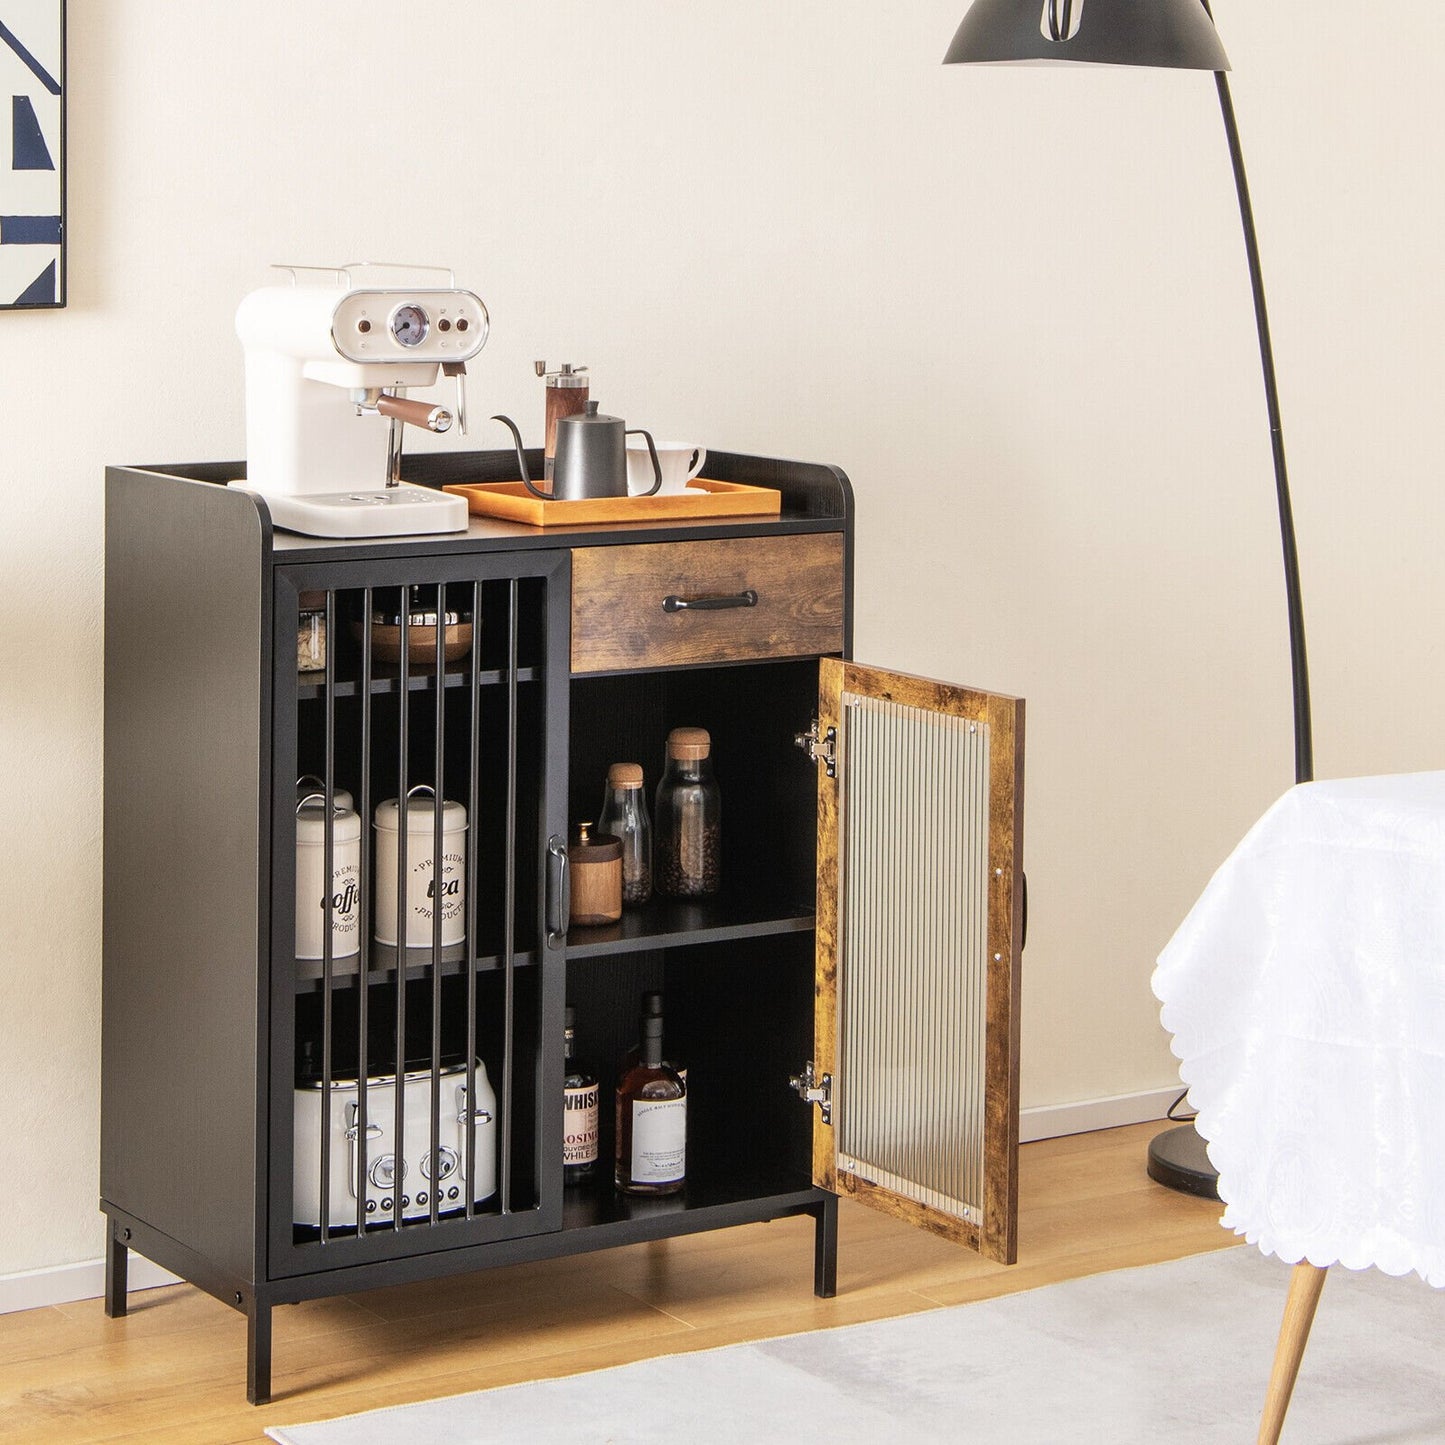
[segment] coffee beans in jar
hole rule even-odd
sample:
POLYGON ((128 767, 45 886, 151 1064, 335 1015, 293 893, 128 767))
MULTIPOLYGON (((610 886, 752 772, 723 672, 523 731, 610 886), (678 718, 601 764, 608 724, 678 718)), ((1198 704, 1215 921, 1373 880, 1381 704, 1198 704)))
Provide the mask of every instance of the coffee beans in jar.
POLYGON ((654 881, 659 893, 676 898, 701 898, 715 895, 720 889, 721 839, 721 815, 720 792, 712 770, 710 734, 700 727, 673 728, 667 740, 665 771, 657 790, 654 823, 654 881))

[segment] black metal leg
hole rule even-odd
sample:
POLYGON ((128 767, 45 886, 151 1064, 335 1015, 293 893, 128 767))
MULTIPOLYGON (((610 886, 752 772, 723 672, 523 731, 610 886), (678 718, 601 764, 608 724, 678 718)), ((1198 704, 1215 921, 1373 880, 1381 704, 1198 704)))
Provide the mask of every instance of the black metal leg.
POLYGON ((831 1196, 819 1206, 815 1216, 815 1272, 814 1291, 819 1298, 833 1298, 837 1291, 838 1198, 831 1196))
POLYGON ((104 1310, 107 1317, 114 1318, 124 1317, 127 1312, 128 1247, 117 1235, 116 1228, 112 1226, 107 1239, 104 1310))
POLYGON ((247 1401, 254 1405, 268 1403, 271 1391, 271 1315, 272 1307, 253 1298, 247 1310, 247 1401))

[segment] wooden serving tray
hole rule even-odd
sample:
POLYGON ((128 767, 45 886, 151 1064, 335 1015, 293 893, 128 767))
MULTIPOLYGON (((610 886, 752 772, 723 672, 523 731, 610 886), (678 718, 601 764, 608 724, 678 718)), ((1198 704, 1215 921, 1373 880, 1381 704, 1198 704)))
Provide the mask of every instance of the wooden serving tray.
POLYGON ((645 496, 556 501, 536 498, 521 481, 447 484, 442 490, 466 497, 471 513, 499 517, 537 527, 565 525, 673 520, 722 516, 779 515, 781 508, 781 493, 775 489, 697 478, 683 492, 645 496))

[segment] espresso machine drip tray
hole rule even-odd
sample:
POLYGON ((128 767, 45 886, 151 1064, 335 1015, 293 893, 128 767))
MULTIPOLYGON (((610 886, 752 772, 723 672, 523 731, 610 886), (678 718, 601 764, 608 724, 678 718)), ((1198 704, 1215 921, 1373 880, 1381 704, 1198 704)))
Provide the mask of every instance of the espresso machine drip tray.
POLYGON ((263 499, 275 526, 311 536, 357 538, 465 531, 468 524, 467 499, 407 483, 394 487, 314 494, 290 494, 249 488, 245 482, 232 482, 234 488, 251 491, 263 499))

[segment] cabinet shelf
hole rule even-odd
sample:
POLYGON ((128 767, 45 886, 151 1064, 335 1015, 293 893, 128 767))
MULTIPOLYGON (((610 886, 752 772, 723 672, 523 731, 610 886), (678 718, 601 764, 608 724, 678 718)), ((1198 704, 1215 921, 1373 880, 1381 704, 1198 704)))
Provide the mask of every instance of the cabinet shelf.
POLYGON ((602 1178, 565 1191, 562 1231, 594 1231, 598 1248, 610 1242, 623 1243, 769 1219, 817 1199, 818 1192, 806 1172, 796 1168, 755 1168, 714 1176, 689 1174, 685 1189, 677 1195, 654 1197, 627 1196, 616 1190, 610 1176, 610 1161, 601 1161, 602 1178), (599 1236, 616 1235, 615 1241, 599 1236))
MULTIPOLYGON (((369 986, 395 982, 396 974, 396 948, 373 942, 368 960, 367 979, 369 986)), ((323 989, 323 962, 319 959, 297 959, 295 967, 296 993, 316 993, 323 989)), ((332 990, 349 989, 357 987, 359 954, 332 961, 332 990)), ((408 980, 419 980, 429 976, 432 966, 432 950, 428 947, 406 949, 405 973, 408 980)), ((465 976, 466 971, 465 945, 453 945, 442 949, 437 974, 441 977, 465 976)), ((503 967, 503 958, 496 954, 483 954, 476 959, 476 970, 480 973, 497 971, 503 967)), ((536 963, 535 955, 529 951, 519 951, 513 954, 514 967, 530 967, 536 963)))
POLYGON ((815 918, 813 901, 782 900, 751 891, 738 896, 723 894, 710 900, 688 901, 654 898, 644 906, 625 909, 620 922, 592 927, 574 926, 567 935, 568 958, 575 960, 645 950, 811 931, 815 918))
MULTIPOLYGON (((391 665, 374 669, 369 692, 373 695, 396 694, 400 689, 399 667, 391 665)), ((324 674, 319 672, 297 672, 297 696, 300 700, 321 698, 325 691, 324 674)), ((435 669, 423 664, 408 673, 407 688, 408 692, 434 689, 435 669)), ((333 696, 339 698, 359 696, 362 691, 359 677, 334 678, 332 689, 333 696)), ((481 688, 504 685, 507 675, 503 669, 482 669, 477 676, 477 686, 481 688)), ((465 669, 448 670, 443 674, 443 686, 447 689, 467 687, 468 675, 465 669)), ((537 669, 523 666, 516 674, 518 683, 535 683, 538 679, 537 669)))

